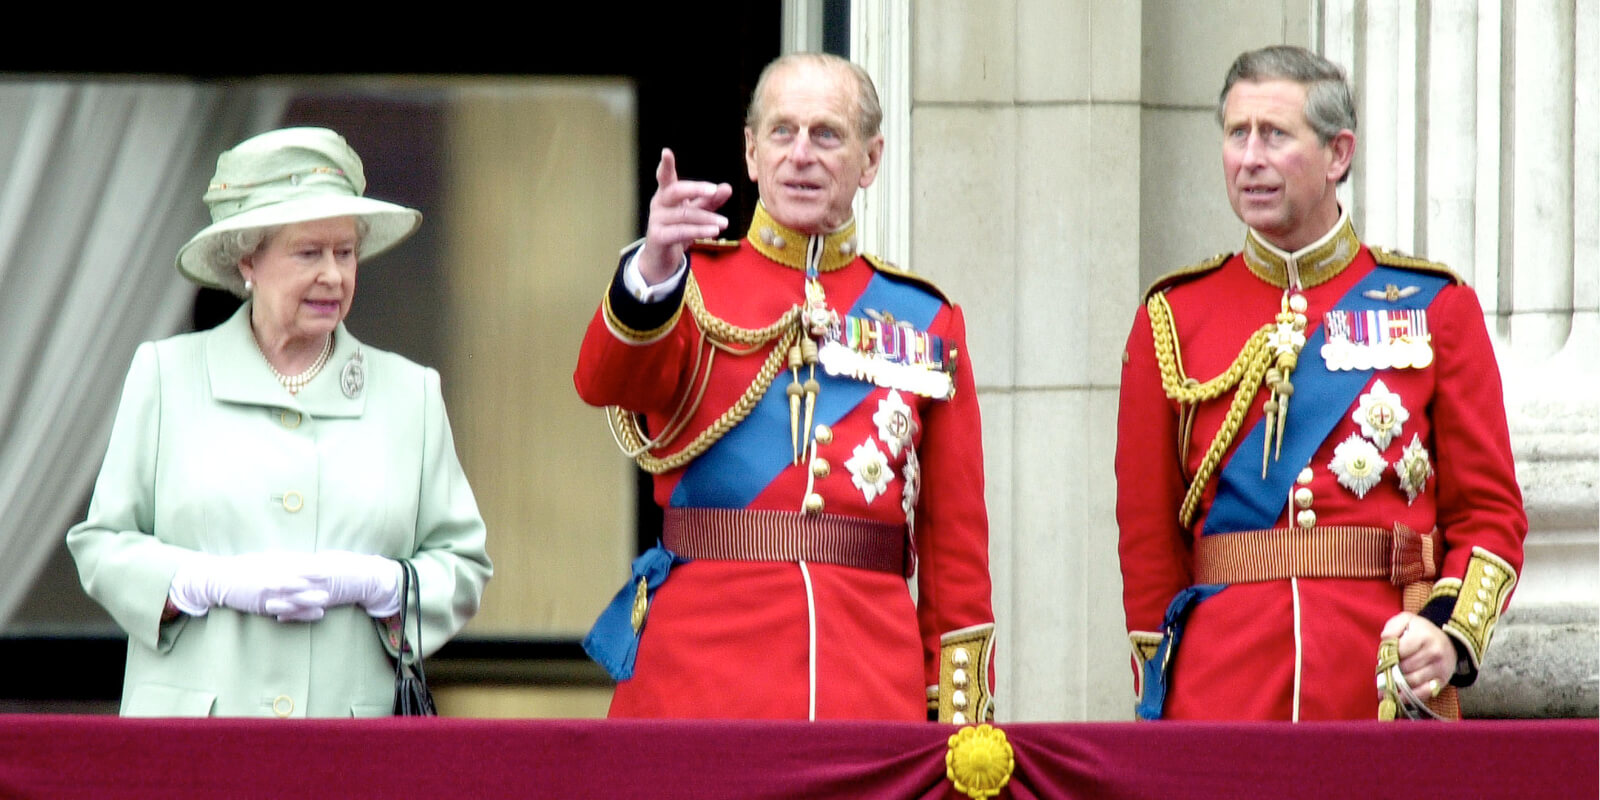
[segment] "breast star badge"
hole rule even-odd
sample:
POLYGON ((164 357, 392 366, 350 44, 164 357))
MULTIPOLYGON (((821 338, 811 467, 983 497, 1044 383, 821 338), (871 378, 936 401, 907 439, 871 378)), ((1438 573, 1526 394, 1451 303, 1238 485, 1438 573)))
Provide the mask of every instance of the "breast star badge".
POLYGON ((1394 469, 1398 477, 1400 486, 1407 496, 1408 505, 1412 504, 1424 490, 1426 481, 1433 473, 1428 452, 1421 444, 1419 436, 1414 434, 1411 443, 1406 446, 1399 461, 1395 463, 1394 469))
POLYGON ((878 436, 888 448, 891 456, 898 457, 902 449, 909 447, 915 430, 910 408, 904 401, 898 391, 891 389, 885 398, 881 399, 872 419, 878 430, 878 436))
POLYGON ((1409 420, 1409 411, 1403 406, 1401 397, 1387 388, 1381 379, 1375 380, 1369 392, 1360 396, 1358 408, 1351 414, 1351 420, 1360 426, 1362 435, 1372 440, 1380 451, 1386 449, 1392 440, 1400 434, 1403 424, 1409 420))
POLYGON ((915 448, 908 447, 906 451, 907 458, 902 470, 904 481, 902 500, 902 508, 906 516, 908 528, 914 529, 915 509, 920 493, 920 463, 915 448))
POLYGON ((870 503, 878 496, 886 492, 891 475, 887 458, 871 438, 854 448, 851 458, 846 461, 845 465, 851 475, 852 483, 863 492, 866 501, 870 503))
POLYGON ((1378 483, 1388 465, 1374 445, 1360 435, 1354 433, 1336 447, 1329 468, 1336 476, 1338 483, 1362 498, 1378 483))

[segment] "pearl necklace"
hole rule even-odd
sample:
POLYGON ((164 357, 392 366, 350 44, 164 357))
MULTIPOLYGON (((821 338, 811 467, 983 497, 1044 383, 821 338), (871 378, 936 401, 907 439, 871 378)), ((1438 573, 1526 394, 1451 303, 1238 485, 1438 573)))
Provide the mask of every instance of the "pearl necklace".
POLYGON ((331 333, 326 339, 323 347, 316 360, 304 371, 296 375, 288 376, 278 371, 267 356, 258 339, 258 348, 272 373, 278 381, 291 395, 295 395, 316 376, 326 364, 331 354, 333 337, 331 333))

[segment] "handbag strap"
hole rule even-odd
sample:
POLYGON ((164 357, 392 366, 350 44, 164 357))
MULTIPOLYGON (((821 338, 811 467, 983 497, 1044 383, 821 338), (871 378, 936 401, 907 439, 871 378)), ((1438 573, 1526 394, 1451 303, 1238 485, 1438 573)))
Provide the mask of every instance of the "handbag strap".
POLYGON ((414 619, 416 632, 414 641, 416 657, 412 666, 416 677, 425 681, 425 676, 423 667, 421 635, 422 631, 420 585, 414 564, 409 560, 401 559, 399 563, 402 569, 401 589, 402 599, 400 614, 400 639, 396 662, 396 677, 398 681, 403 676, 405 667, 405 649, 408 631, 408 619, 414 619), (416 612, 413 618, 409 611, 414 596, 416 604, 416 612))

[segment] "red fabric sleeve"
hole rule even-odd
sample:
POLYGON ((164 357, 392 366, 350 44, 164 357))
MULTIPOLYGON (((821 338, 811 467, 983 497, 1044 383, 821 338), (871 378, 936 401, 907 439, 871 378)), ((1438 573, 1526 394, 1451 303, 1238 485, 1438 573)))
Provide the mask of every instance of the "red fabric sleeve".
POLYGON ((641 304, 623 291, 613 290, 591 320, 582 343, 574 375, 574 384, 581 399, 593 406, 619 406, 633 412, 671 414, 685 389, 682 385, 690 374, 698 332, 691 318, 682 310, 682 292, 661 302, 675 302, 679 309, 659 331, 640 331, 629 327, 625 321, 641 318, 641 304))
POLYGON ((1128 339, 1121 376, 1115 472, 1117 479, 1117 514, 1126 622, 1129 631, 1159 631, 1167 605, 1177 592, 1193 584, 1190 537, 1177 520, 1186 485, 1178 452, 1179 435, 1176 415, 1163 390, 1147 311, 1139 308, 1128 339))
POLYGON ((1437 523, 1443 535, 1446 554, 1440 577, 1462 578, 1474 547, 1481 547, 1502 558, 1520 573, 1527 520, 1514 468, 1499 370, 1475 292, 1467 286, 1452 286, 1442 291, 1430 310, 1430 324, 1437 361, 1437 381, 1431 410, 1437 478, 1437 523))
POLYGON ((919 455, 922 471, 922 484, 915 516, 915 535, 918 560, 918 618, 924 646, 924 668, 929 686, 939 683, 940 637, 952 631, 993 622, 988 544, 988 523, 984 495, 984 466, 980 412, 961 309, 952 305, 947 312, 949 326, 938 334, 959 351, 955 396, 947 401, 930 403, 923 415, 919 455))

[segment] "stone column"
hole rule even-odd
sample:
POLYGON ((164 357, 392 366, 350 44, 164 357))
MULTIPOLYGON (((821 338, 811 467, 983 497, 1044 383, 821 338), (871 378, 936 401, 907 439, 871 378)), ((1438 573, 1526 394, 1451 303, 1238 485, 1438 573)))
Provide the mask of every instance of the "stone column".
POLYGON ((908 265, 910 256, 911 116, 911 5, 897 0, 857 0, 851 4, 851 59, 866 69, 877 87, 884 116, 881 129, 887 141, 875 184, 858 195, 856 213, 863 251, 873 253, 897 265, 908 265))
POLYGON ((1449 264, 1469 282, 1475 282, 1475 201, 1478 157, 1477 80, 1477 50, 1478 32, 1476 6, 1465 3, 1452 3, 1433 8, 1427 22, 1426 75, 1450 80, 1457 89, 1452 92, 1430 92, 1425 106, 1428 132, 1422 158, 1424 163, 1426 212, 1419 220, 1418 250, 1428 253, 1430 258, 1449 264))
POLYGON ((1110 487, 1117 361, 1139 281, 1139 9, 1122 3, 932 0, 912 5, 912 266, 940 283, 965 310, 983 412, 996 612, 1000 627, 999 680, 1002 719, 1128 718, 1131 706, 1121 620, 1110 487))

